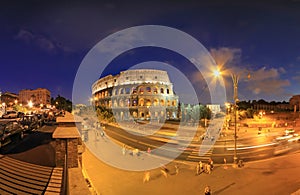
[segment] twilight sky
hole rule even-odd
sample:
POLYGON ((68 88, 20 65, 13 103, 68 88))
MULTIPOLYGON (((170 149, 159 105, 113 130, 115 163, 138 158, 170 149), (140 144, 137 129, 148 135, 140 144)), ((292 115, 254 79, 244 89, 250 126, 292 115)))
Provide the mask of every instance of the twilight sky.
MULTIPOLYGON (((162 25, 178 29, 196 38, 209 52, 222 71, 228 99, 232 99, 232 83, 229 71, 240 75, 239 90, 239 99, 244 100, 262 99, 279 101, 288 100, 293 94, 300 94, 300 0, 290 0, 284 1, 276 0, 274 1, 205 1, 201 2, 193 1, 71 1, 23 1, 0 1, 0 60, 1 68, 0 89, 2 93, 8 91, 16 93, 22 89, 48 88, 54 98, 59 94, 72 100, 72 87, 78 68, 89 51, 100 41, 111 34, 127 28, 139 25, 162 25)), ((187 59, 171 51, 152 47, 134 49, 116 57, 105 69, 101 75, 116 74, 137 64, 149 61, 159 61, 175 67, 185 74, 193 84, 201 103, 205 101, 207 88, 200 74, 194 70, 187 59)), ((89 94, 85 94, 81 99, 82 102, 88 101, 89 94)), ((163 70, 170 70, 170 67, 161 65, 163 70)), ((171 81, 176 83, 174 76, 170 75, 171 81)), ((159 64, 155 63, 152 68, 159 68, 159 64)))

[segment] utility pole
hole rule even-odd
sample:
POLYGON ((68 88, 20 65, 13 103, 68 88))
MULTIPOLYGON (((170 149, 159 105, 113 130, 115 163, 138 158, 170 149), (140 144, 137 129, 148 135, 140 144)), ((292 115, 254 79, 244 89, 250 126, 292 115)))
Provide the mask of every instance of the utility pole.
POLYGON ((234 127, 235 125, 234 132, 234 159, 233 157, 234 166, 238 165, 237 164, 237 109, 238 105, 237 107, 238 99, 238 84, 239 76, 235 74, 231 74, 233 82, 234 93, 233 97, 234 101, 234 127))

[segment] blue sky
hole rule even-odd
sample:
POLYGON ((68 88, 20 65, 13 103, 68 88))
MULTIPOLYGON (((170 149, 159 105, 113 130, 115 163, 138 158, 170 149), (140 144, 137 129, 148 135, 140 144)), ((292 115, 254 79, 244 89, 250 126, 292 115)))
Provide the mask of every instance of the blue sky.
MULTIPOLYGON (((239 97, 243 100, 262 99, 279 101, 288 100, 293 94, 300 94, 300 43, 299 39, 300 29, 300 1, 249 1, 245 2, 235 1, 153 1, 146 2, 136 1, 34 1, 0 1, 0 47, 2 72, 0 82, 0 88, 2 92, 9 91, 17 93, 22 89, 42 87, 48 88, 54 97, 59 94, 71 99, 74 79, 79 66, 89 50, 101 40, 113 33, 129 27, 140 25, 163 25, 175 28, 189 34, 198 40, 210 53, 223 71, 240 73, 239 92, 239 97)), ((134 65, 134 59, 139 58, 139 62, 158 59, 171 64, 180 62, 184 63, 184 59, 175 54, 171 54, 166 51, 159 55, 153 51, 149 51, 143 54, 137 50, 122 56, 112 62, 111 68, 107 68, 105 74, 116 74, 125 67, 119 64, 127 64, 134 65), (149 53, 156 56, 149 58, 149 53)), ((197 80, 197 73, 183 69, 194 84, 196 90, 201 99, 205 99, 201 93, 206 90, 202 79, 197 80)), ((224 76, 228 99, 232 98, 231 76, 224 76)))

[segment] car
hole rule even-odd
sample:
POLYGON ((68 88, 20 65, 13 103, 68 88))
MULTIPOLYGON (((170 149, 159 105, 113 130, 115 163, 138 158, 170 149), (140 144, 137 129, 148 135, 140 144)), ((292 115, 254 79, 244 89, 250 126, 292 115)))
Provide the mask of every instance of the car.
POLYGON ((24 129, 22 125, 17 121, 9 121, 8 123, 2 124, 0 126, 0 148, 5 145, 9 144, 10 143, 16 138, 23 139, 24 135, 24 129))
POLYGON ((28 115, 24 115, 20 120, 20 123, 24 128, 26 131, 32 131, 37 129, 41 127, 43 123, 42 122, 37 115, 33 114, 26 114, 28 115))
POLYGON ((285 134, 287 135, 294 134, 295 133, 294 129, 290 128, 286 129, 285 130, 285 134))
POLYGON ((6 111, 6 113, 2 115, 2 118, 10 118, 8 119, 13 118, 17 118, 18 116, 18 112, 16 111, 10 110, 12 111, 6 111))

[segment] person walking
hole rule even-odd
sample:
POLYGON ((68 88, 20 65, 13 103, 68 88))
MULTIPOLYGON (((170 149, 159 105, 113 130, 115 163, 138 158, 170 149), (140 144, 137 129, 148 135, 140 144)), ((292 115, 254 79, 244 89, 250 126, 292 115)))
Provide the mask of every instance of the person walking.
POLYGON ((143 183, 151 181, 150 180, 150 171, 146 171, 144 174, 143 183))
POLYGON ((207 195, 211 195, 211 191, 210 186, 206 186, 204 190, 204 194, 207 195))
POLYGON ((179 168, 177 164, 175 166, 175 175, 178 175, 179 171, 179 168))
POLYGON ((212 171, 213 168, 213 161, 210 157, 209 162, 209 164, 212 171))
POLYGON ((225 169, 229 168, 227 166, 227 162, 226 158, 223 159, 224 163, 224 169, 225 169))
POLYGON ((162 168, 161 166, 161 171, 162 175, 166 178, 168 177, 168 173, 169 171, 164 165, 162 168))
POLYGON ((197 163, 196 168, 196 175, 199 175, 200 173, 200 165, 201 164, 197 163))
POLYGON ((122 149, 122 154, 125 155, 126 153, 126 148, 125 144, 123 144, 122 149))
POLYGON ((205 170, 202 169, 204 169, 202 161, 200 161, 199 164, 200 169, 200 173, 201 173, 205 170))
POLYGON ((152 154, 151 153, 151 148, 149 146, 147 150, 148 155, 152 154))

